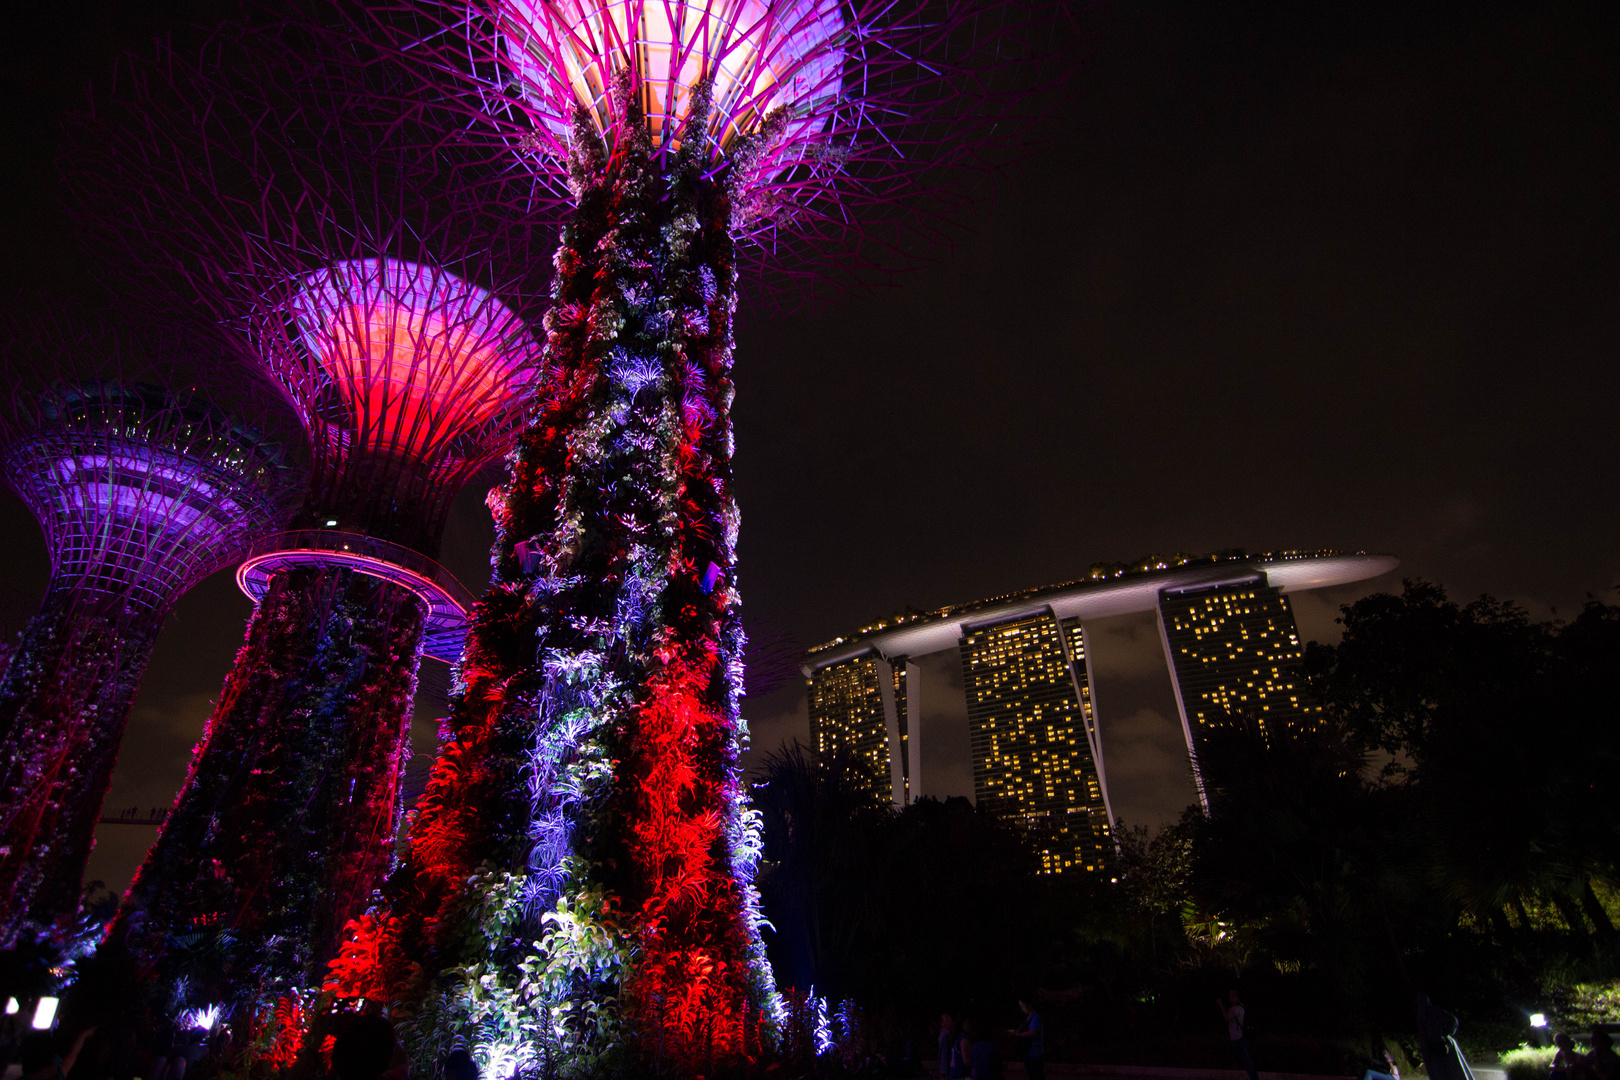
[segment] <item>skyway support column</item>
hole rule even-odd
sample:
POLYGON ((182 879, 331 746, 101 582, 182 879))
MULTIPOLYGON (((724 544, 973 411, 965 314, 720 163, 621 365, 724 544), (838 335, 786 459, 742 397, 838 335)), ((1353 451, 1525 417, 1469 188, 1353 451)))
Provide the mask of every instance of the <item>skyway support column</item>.
MULTIPOLYGON (((875 662, 879 677, 879 685, 889 749, 890 778, 893 803, 899 809, 907 804, 906 769, 906 740, 903 736, 896 693, 895 662, 878 656, 875 662)), ((901 665, 905 663, 904 658, 896 658, 901 665)), ((908 703, 911 696, 908 689, 906 697, 908 703)))
POLYGON ((923 796, 921 782, 922 771, 921 758, 921 683, 919 666, 906 657, 905 661, 906 709, 907 722, 906 729, 906 749, 908 757, 908 768, 907 783, 910 802, 914 803, 923 796))

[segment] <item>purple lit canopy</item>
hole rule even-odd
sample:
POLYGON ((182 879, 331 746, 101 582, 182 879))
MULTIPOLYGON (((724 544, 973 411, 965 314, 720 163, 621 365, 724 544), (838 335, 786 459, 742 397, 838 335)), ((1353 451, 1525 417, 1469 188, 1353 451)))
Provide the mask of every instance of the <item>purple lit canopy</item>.
POLYGON ((468 115, 462 131, 468 145, 483 146, 492 134, 533 173, 541 196, 570 204, 578 178, 569 175, 570 146, 586 131, 615 146, 629 105, 642 117, 656 155, 673 155, 687 139, 696 92, 706 87, 710 104, 701 153, 713 175, 726 171, 735 198, 729 227, 744 261, 773 273, 748 275, 768 291, 783 287, 776 277, 821 278, 834 266, 839 282, 884 275, 911 264, 944 235, 949 211, 963 204, 955 183, 963 169, 994 169, 986 150, 1019 141, 1027 120, 1050 102, 1030 103, 1062 80, 1071 43, 1054 46, 1062 6, 942 0, 476 0, 387 0, 366 6, 374 25, 358 34, 390 40, 399 57, 413 58, 443 86, 461 79, 485 116, 468 115), (630 94, 614 96, 615 80, 629 84, 630 94))
POLYGON ((8 480, 45 530, 52 567, 52 588, 71 587, 87 598, 122 603, 143 613, 162 614, 190 585, 238 560, 253 541, 274 530, 285 520, 286 468, 279 448, 214 408, 149 384, 93 381, 54 384, 27 408, 34 431, 15 428, 0 452, 8 480))
POLYGON ((504 54, 521 79, 522 94, 551 133, 565 136, 576 108, 583 107, 599 133, 609 134, 620 122, 610 90, 615 78, 627 73, 639 91, 644 115, 655 145, 677 148, 688 131, 693 92, 704 79, 712 78, 712 108, 706 132, 715 150, 723 155, 739 138, 757 132, 768 116, 779 115, 784 126, 762 167, 777 171, 808 160, 836 134, 847 35, 838 0, 722 0, 714 4, 689 0, 509 0, 496 6, 504 54))

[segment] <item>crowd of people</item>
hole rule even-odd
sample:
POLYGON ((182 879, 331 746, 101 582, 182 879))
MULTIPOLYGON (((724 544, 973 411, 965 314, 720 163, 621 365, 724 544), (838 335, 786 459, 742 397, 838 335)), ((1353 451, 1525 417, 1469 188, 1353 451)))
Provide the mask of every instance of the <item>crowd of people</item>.
POLYGON ((1620 1080, 1620 1055, 1616 1054, 1611 1036, 1602 1026, 1592 1029, 1589 1052, 1583 1054, 1577 1048, 1573 1037, 1568 1033, 1559 1033, 1554 1040, 1556 1051, 1551 1068, 1551 1080, 1620 1080))
MULTIPOLYGON (((995 1033, 989 1025, 976 1018, 965 1016, 959 1019, 948 1013, 941 1015, 938 1043, 939 1074, 942 1080, 995 1080, 1003 1074, 1003 1058, 995 1033)), ((1003 1034, 1020 1048, 1026 1076, 1033 1080, 1044 1080, 1046 1056, 1044 1021, 1030 999, 1022 998, 1017 1002, 1024 1019, 1016 1028, 1004 1030, 1003 1034)))
MULTIPOLYGON (((164 1047, 140 1046, 131 1028, 104 1032, 91 1027, 72 1033, 27 1030, 20 1015, 11 1015, 0 1029, 0 1056, 9 1065, 0 1080, 186 1080, 211 1080, 216 1071, 206 1032, 199 1029, 180 1032, 164 1047)), ((937 1037, 939 1080, 998 1080, 1005 1075, 1004 1048, 1011 1047, 1028 1080, 1046 1080, 1046 1026, 1031 996, 1017 1001, 1023 1019, 1015 1028, 999 1029, 978 1016, 942 1014, 937 1037)), ((355 1017, 332 1044, 329 1075, 338 1080, 410 1080, 405 1056, 390 1022, 378 1015, 355 1017)), ((1456 1041, 1457 1018, 1418 996, 1418 1036, 1428 1080, 1474 1080, 1474 1074, 1456 1041)), ((1582 1053, 1570 1033, 1557 1034, 1550 1080, 1620 1080, 1620 1062, 1610 1034, 1601 1026, 1592 1030, 1589 1051, 1582 1053)), ((1231 1047, 1233 1063, 1252 1080, 1259 1080, 1248 1040, 1247 1012, 1235 988, 1216 1001, 1231 1047)), ((467 1050, 455 1050, 440 1063, 438 1080, 479 1080, 479 1068, 467 1050)), ((1401 1072, 1389 1050, 1378 1043, 1360 1080, 1401 1080, 1401 1072)), ((896 1070, 890 1061, 883 1075, 917 1075, 896 1070)), ((902 1057, 918 1068, 909 1044, 902 1057)))

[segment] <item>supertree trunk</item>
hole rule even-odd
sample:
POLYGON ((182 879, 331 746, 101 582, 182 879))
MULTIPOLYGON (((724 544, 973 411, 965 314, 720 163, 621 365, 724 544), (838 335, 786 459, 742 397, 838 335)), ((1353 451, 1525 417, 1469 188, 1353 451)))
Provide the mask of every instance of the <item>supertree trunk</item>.
POLYGON ((199 746, 177 805, 133 884, 110 938, 131 951, 150 992, 175 993, 181 1000, 152 1003, 172 1009, 226 1002, 237 1012, 236 1033, 250 1031, 254 1013, 319 982, 344 924, 364 910, 391 854, 423 616, 421 604, 409 590, 336 566, 287 569, 274 579, 248 625, 247 635, 199 746))
POLYGON ((88 599, 66 588, 47 597, 41 612, 30 620, 0 682, 0 809, 5 815, 0 824, 0 897, 4 902, 0 947, 14 947, 28 936, 59 932, 78 907, 77 889, 87 863, 95 829, 134 698, 156 641, 158 615, 120 617, 82 612, 88 599))
POLYGON ((503 1079, 516 1070, 583 1074, 633 1062, 642 1070, 691 1072, 741 1064, 758 1054, 761 1022, 772 992, 758 936, 751 880, 753 844, 740 784, 740 629, 733 554, 738 521, 731 491, 731 348, 735 282, 728 187, 701 175, 695 156, 661 172, 640 126, 632 123, 610 157, 577 151, 577 208, 562 238, 546 331, 546 390, 511 460, 510 480, 490 498, 498 526, 494 586, 476 613, 452 727, 412 827, 410 853, 391 881, 392 918, 369 918, 333 971, 340 994, 381 993, 414 1007, 418 1058, 426 1059, 450 1039, 470 1039, 487 1070, 503 1079), (486 971, 506 981, 497 993, 476 981, 486 971))

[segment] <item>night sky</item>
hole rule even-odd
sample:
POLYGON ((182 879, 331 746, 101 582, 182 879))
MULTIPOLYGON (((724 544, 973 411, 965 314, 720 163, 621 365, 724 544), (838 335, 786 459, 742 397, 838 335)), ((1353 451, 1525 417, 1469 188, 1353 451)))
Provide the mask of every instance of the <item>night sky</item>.
MULTIPOLYGON (((752 306, 740 316, 736 416, 745 622, 811 645, 905 606, 928 608, 1083 575, 1089 565, 1157 552, 1331 547, 1398 554, 1401 571, 1365 586, 1294 598, 1304 637, 1332 641, 1337 605, 1410 576, 1438 581, 1460 599, 1491 591, 1542 617, 1572 614, 1589 594, 1614 602, 1620 577, 1616 347, 1620 340, 1620 8, 1610 3, 1422 5, 1120 3, 1086 10, 1087 60, 1019 165, 979 182, 955 244, 893 287, 838 294, 787 312, 752 306)), ((104 3, 37 4, 10 17, 0 45, 0 288, 83 291, 91 265, 52 206, 51 137, 60 112, 144 35, 208 15, 209 3, 104 3)), ((168 805, 237 645, 250 607, 224 572, 189 593, 171 617, 137 703, 108 807, 168 805)), ((1096 690, 1116 814, 1145 825, 1173 818, 1192 793, 1152 616, 1096 624, 1096 690)), ((926 776, 970 793, 958 672, 947 654, 925 670, 926 776)), ((0 502, 1 606, 14 629, 38 602, 48 566, 36 526, 18 502, 0 502)), ((479 489, 463 492, 443 559, 475 591, 483 582, 491 532, 479 489)), ((809 732, 801 683, 745 703, 758 754, 809 732)), ((146 828, 103 826, 91 874, 121 887, 152 837, 146 828)), ((421 747, 442 707, 444 667, 429 663, 418 711, 421 747)))

